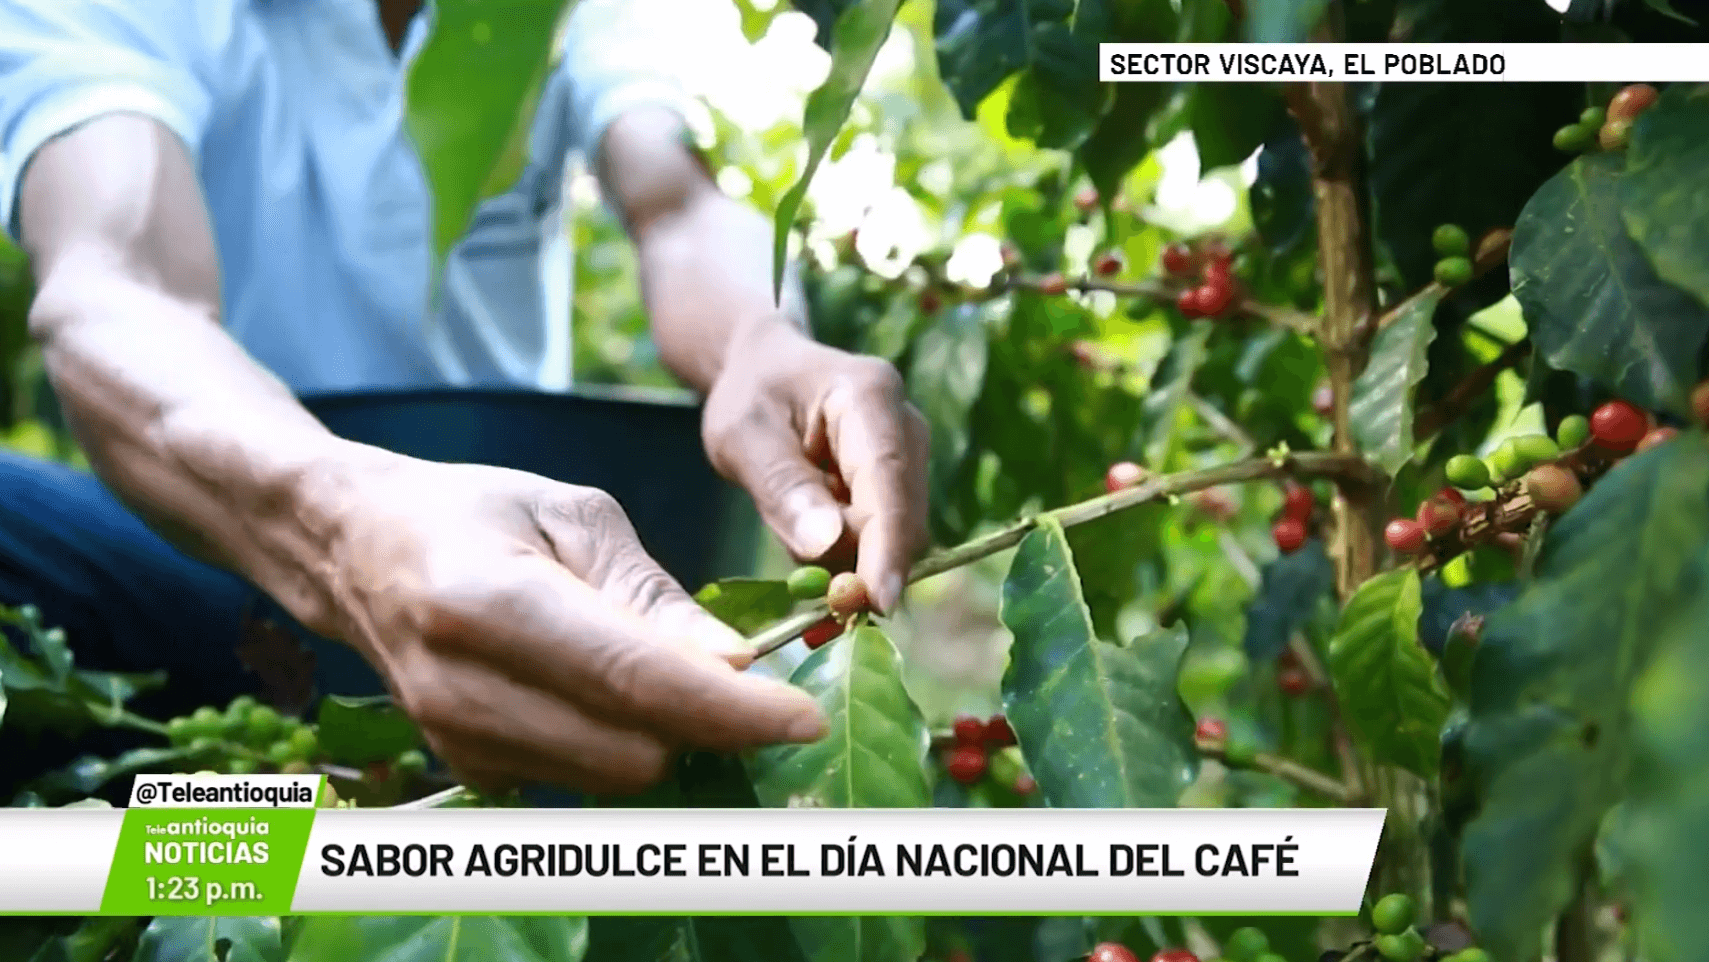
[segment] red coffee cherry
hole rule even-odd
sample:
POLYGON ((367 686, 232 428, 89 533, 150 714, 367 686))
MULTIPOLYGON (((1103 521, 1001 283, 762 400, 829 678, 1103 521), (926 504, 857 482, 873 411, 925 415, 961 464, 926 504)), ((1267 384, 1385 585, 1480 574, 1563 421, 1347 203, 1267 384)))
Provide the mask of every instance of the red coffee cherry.
POLYGON ((1284 555, 1294 553, 1303 545, 1307 538, 1307 530, 1305 524, 1296 518, 1285 518, 1275 524, 1272 530, 1273 537, 1278 548, 1284 555))
POLYGON ((1029 774, 1023 773, 1017 776, 1014 786, 1014 791, 1019 795, 1025 796, 1033 794, 1037 789, 1037 784, 1035 779, 1029 774))
POLYGON ((984 748, 970 745, 956 747, 945 764, 951 777, 963 784, 971 784, 978 781, 986 772, 988 761, 984 748))
POLYGON ((1283 517, 1297 520, 1303 523, 1309 521, 1315 508, 1315 499, 1310 489, 1298 484, 1289 484, 1285 490, 1283 512, 1283 517))
POLYGON ((1219 718, 1207 717, 1199 721, 1195 730, 1195 741, 1220 742, 1226 739, 1228 734, 1226 723, 1219 718))
POLYGON ((1430 537, 1440 537, 1453 530, 1459 522, 1462 514, 1461 503, 1439 492, 1419 504, 1416 519, 1418 523, 1430 537))
POLYGON ((1614 400, 1606 403, 1596 409, 1591 418, 1591 428, 1592 436, 1599 446, 1616 453, 1624 453, 1633 450, 1649 430, 1648 417, 1641 409, 1623 400, 1614 400))
POLYGON ((1087 958, 1087 962, 1138 962, 1137 957, 1132 951, 1122 944, 1113 942, 1104 942, 1095 946, 1087 958))
POLYGON ((1564 512, 1573 506, 1582 495, 1582 487, 1576 475, 1567 469, 1555 464, 1544 464, 1532 469, 1523 477, 1523 489, 1538 509, 1550 513, 1564 512))
POLYGON ((844 572, 834 576, 827 592, 827 602, 833 614, 841 618, 845 619, 865 609, 869 603, 867 587, 859 575, 852 572, 844 572))
POLYGON ((1206 316, 1205 312, 1201 309, 1199 300, 1200 288, 1195 287, 1184 290, 1177 296, 1176 305, 1181 314, 1188 319, 1196 319, 1206 316))
POLYGON ((986 737, 986 728, 984 723, 976 717, 964 715, 955 719, 952 729, 955 740, 958 745, 982 745, 986 737))
POLYGON ((1397 518, 1390 521, 1384 532, 1386 542, 1395 551, 1402 554, 1413 554, 1422 550, 1426 542, 1426 532, 1424 526, 1411 519, 1397 518))
POLYGON ((802 638, 809 650, 815 650, 841 634, 844 630, 842 624, 834 618, 828 617, 806 629, 802 634, 802 638))
POLYGON ((942 297, 936 290, 928 289, 921 293, 919 303, 922 314, 929 315, 934 314, 942 307, 942 297))
POLYGON ((988 719, 984 726, 984 740, 987 745, 999 747, 1009 747, 1017 744, 1017 739, 1011 726, 1004 715, 998 714, 988 719))
POLYGON ((1075 194, 1074 203, 1077 209, 1083 214, 1089 214, 1097 208, 1100 199, 1098 191, 1091 187, 1086 187, 1075 194))
POLYGON ((1203 315, 1209 317, 1217 317, 1223 314, 1233 301, 1233 287, 1226 283, 1222 284, 1207 283, 1198 288, 1196 296, 1196 306, 1203 315))
POLYGON ((1629 121, 1654 104, 1659 97, 1659 90, 1648 84, 1632 84, 1620 90, 1611 100, 1608 107, 1606 117, 1607 121, 1629 121))
POLYGON ((1198 957, 1186 949, 1173 948, 1160 951, 1151 958, 1151 962, 1199 962, 1198 957))
POLYGON ((1167 273, 1180 277, 1190 276, 1196 266, 1196 259, 1188 245, 1177 243, 1171 245, 1165 249, 1162 255, 1162 266, 1167 273))
POLYGON ((1040 292, 1047 295, 1054 296, 1065 294, 1068 288, 1067 281, 1060 272, 1048 274, 1039 280, 1038 287, 1040 292))
POLYGON ((1709 380, 1699 384, 1693 391, 1691 397, 1691 403, 1693 411, 1699 422, 1709 423, 1709 380))
POLYGON ((1278 686, 1287 695, 1297 697, 1310 691, 1312 685, 1310 676, 1301 668, 1289 668, 1278 672, 1278 686))
POLYGON ((1211 257, 1206 265, 1202 277, 1202 283, 1214 286, 1232 288, 1233 284, 1232 263, 1232 258, 1226 254, 1211 257))
POLYGON ((1096 259, 1093 266, 1096 273, 1105 276, 1113 275, 1119 273, 1123 266, 1123 261, 1120 255, 1114 252, 1107 252, 1096 259))
POLYGON ((1106 471, 1105 482, 1106 491, 1111 493, 1138 485, 1146 477, 1147 471, 1135 462, 1123 461, 1113 465, 1106 471))

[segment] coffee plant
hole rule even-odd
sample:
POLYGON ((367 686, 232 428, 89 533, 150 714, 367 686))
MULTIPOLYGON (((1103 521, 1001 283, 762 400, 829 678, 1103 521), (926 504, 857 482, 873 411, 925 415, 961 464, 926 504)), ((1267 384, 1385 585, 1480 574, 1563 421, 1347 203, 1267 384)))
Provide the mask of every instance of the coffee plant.
MULTIPOLYGON (((875 617, 857 576, 814 568, 705 585, 697 598, 767 655, 801 641, 791 681, 819 698, 832 725, 824 741, 727 758, 692 753, 650 794, 589 805, 747 807, 1384 807, 1389 814, 1358 918, 374 918, 9 920, 4 958, 177 962, 465 959, 828 962, 1311 962, 1709 960, 1709 877, 1699 863, 1709 819, 1709 404, 1709 88, 1685 84, 1099 84, 1098 42, 1704 40, 1687 4, 1614 0, 1565 19, 1542 0, 1405 0, 799 0, 831 62, 800 123, 753 136, 714 113, 707 163, 746 174, 753 203, 776 212, 777 267, 797 250, 818 338, 895 362, 931 427, 931 550, 914 569, 913 583, 996 570, 996 615, 1009 642, 996 713, 933 706, 910 680, 897 618, 875 617), (916 251, 819 231, 808 185, 864 136, 896 155, 898 180, 938 239, 916 251), (1159 150, 1189 133, 1208 182, 1241 184, 1233 212, 1217 224, 1188 223, 1159 203, 1159 150), (911 44, 917 69, 896 88, 861 96, 880 50, 893 36, 911 44), (957 255, 970 237, 993 241, 995 273, 971 279, 957 255), (1250 189, 1235 167, 1256 156, 1250 189)), ((158 771, 319 771, 331 776, 342 805, 514 805, 463 791, 430 764, 408 719, 384 699, 325 698, 311 723, 246 699, 159 721, 128 707, 161 679, 79 669, 70 640, 28 608, 4 612, 13 640, 0 649, 4 725, 128 729, 151 744, 41 777, 14 805, 98 804, 128 774, 158 771)), ((443 246, 516 153, 508 136, 546 49, 539 30, 567 5, 544 0, 512 26, 493 22, 481 72, 458 71, 480 4, 440 0, 440 28, 411 78, 410 124, 422 142, 443 246)), ((578 339, 634 335, 639 314, 611 309, 596 282, 578 293, 578 339)), ((763 35, 782 7, 735 0, 750 40, 763 35)), ((657 373, 612 362, 606 373, 645 381, 657 373)))

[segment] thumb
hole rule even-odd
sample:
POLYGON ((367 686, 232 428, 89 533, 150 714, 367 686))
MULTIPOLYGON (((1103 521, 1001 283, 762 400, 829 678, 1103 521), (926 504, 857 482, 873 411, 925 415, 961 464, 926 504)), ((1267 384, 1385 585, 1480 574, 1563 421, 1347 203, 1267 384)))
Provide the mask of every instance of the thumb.
POLYGON ((720 453, 727 475, 743 487, 753 499, 762 518, 796 558, 806 560, 822 558, 837 544, 844 534, 844 512, 827 487, 823 473, 808 461, 800 442, 789 433, 763 429, 744 433, 720 453))

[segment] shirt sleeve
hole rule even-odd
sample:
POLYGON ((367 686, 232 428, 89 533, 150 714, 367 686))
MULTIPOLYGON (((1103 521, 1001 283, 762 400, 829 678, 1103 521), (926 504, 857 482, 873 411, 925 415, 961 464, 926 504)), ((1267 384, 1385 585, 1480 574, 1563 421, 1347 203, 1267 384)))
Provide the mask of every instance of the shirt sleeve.
POLYGON ((105 113, 132 112, 149 116, 174 131, 198 160, 201 138, 213 109, 213 93, 209 84, 215 52, 231 33, 238 3, 210 3, 197 0, 6 0, 0 3, 0 222, 14 240, 18 233, 16 201, 25 167, 44 142, 105 113))
POLYGON ((572 143, 586 157, 594 155, 610 122, 625 112, 642 106, 663 106, 684 115, 692 100, 680 78, 668 65, 682 61, 677 52, 689 40, 676 26, 684 21, 682 6, 694 0, 577 0, 564 31, 560 67, 568 92, 568 118, 572 143))

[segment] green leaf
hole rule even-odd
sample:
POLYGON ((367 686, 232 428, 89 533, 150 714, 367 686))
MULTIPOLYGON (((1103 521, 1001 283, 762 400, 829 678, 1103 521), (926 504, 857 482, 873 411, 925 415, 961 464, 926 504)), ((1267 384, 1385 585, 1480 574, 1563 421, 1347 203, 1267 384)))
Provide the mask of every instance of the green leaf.
POLYGON ((1632 702, 1637 767, 1618 840, 1634 898, 1633 913, 1646 958, 1659 962, 1702 962, 1709 950, 1709 915, 1702 910, 1709 891, 1702 863, 1701 840, 1709 835, 1709 583, 1700 557, 1697 573, 1674 617, 1658 635, 1656 659, 1634 687, 1632 702))
POLYGON ((1248 42, 1261 43, 1305 43, 1327 9, 1329 0, 1249 0, 1246 11, 1245 26, 1248 42))
POLYGON ((284 958, 279 919, 271 917, 175 917, 161 916, 153 919, 142 934, 133 962, 279 962, 284 958))
POLYGON ((1538 934, 1572 897, 1579 869, 1609 808, 1621 797, 1630 778, 1629 697, 1709 535, 1709 449, 1700 430, 1621 462, 1550 528, 1531 587, 1488 620, 1473 662, 1466 746, 1467 768, 1482 806, 1465 831, 1463 845, 1469 914, 1483 944, 1496 958, 1530 958, 1536 954, 1538 934))
POLYGON ((1633 127, 1618 195, 1625 225, 1661 280, 1692 293, 1700 303, 1709 303, 1709 187, 1709 85, 1675 85, 1668 88, 1654 106, 1640 115, 1633 127))
POLYGON ((784 581, 743 578, 730 578, 707 585, 695 595, 695 600, 717 618, 741 634, 750 636, 791 613, 796 605, 784 581))
POLYGON ((1188 639, 1182 625, 1120 647, 1095 638, 1064 529, 1047 515, 1020 543, 1003 586, 1000 620, 1015 636, 1002 686, 1005 711, 1044 799, 1057 808, 1125 808, 1172 807, 1196 774, 1197 756, 1193 746, 1193 721, 1176 692, 1177 673, 1188 639))
POLYGON ((433 31, 409 69, 405 122, 420 155, 433 195, 433 232, 437 265, 466 230, 476 207, 493 186, 495 172, 525 126, 540 87, 546 77, 559 16, 572 0, 435 0, 433 31))
POLYGON ((341 916, 319 915, 304 918, 291 943, 287 962, 350 962, 354 960, 378 959, 397 962, 581 962, 587 950, 588 919, 580 917, 552 916, 499 917, 495 916, 341 916))
POLYGON ((837 20, 832 42, 830 71, 824 83, 807 97, 802 128, 808 147, 808 157, 800 178, 781 199, 775 215, 774 257, 774 296, 781 297, 789 234, 813 176, 849 114, 882 45, 888 37, 901 0, 865 0, 844 10, 837 20))
MULTIPOLYGON (((817 699, 831 726, 828 735, 816 743, 765 748, 756 753, 749 767, 760 802, 769 807, 887 808, 931 808, 930 786, 923 764, 930 738, 922 718, 903 684, 901 657, 891 641, 877 628, 863 625, 851 634, 813 651, 794 673, 790 681, 817 699)), ((915 917, 792 917, 789 924, 810 962, 915 962, 925 950, 925 920, 915 917)))
MULTIPOLYGON (((1438 224, 1457 223, 1475 242, 1487 229, 1511 227, 1536 190, 1562 167, 1562 155, 1551 146, 1554 130, 1575 120, 1584 103, 1583 84, 1455 83, 1376 83, 1367 121, 1372 230, 1410 290, 1430 281, 1437 258, 1430 239, 1438 224), (1493 150, 1490 137, 1499 130, 1502 146, 1493 150)), ((1483 0, 1406 0, 1394 20, 1405 36, 1374 38, 1426 43, 1508 43, 1558 38, 1559 18, 1540 2, 1491 5, 1483 0)), ((1493 272, 1478 281, 1479 292, 1501 284, 1501 272, 1493 272)))
MULTIPOLYGON (((51 938, 30 958, 30 962, 107 962, 124 941, 135 936, 142 920, 126 917, 91 917, 83 920, 74 931, 51 938)), ((23 958, 18 953, 0 957, 23 958)), ((5 939, 0 936, 0 945, 4 945, 5 939)))
POLYGON ((1334 588, 1334 566, 1321 540, 1313 538, 1294 553, 1282 556, 1264 568, 1257 596, 1247 610, 1244 646, 1248 658, 1256 662, 1274 660, 1286 649, 1293 635, 1311 622, 1314 613, 1334 588))
POLYGON ((401 752, 419 747, 420 736, 413 722, 386 696, 356 697, 329 695, 323 699, 317 718, 319 746, 331 759, 341 764, 361 766, 394 758, 401 752))
POLYGON ((1328 668, 1344 714, 1359 745, 1379 762, 1400 766, 1425 778, 1434 777, 1440 761, 1440 733, 1452 702, 1430 656, 1418 640, 1418 624, 1422 609, 1421 582, 1415 569, 1407 568, 1381 574, 1365 582, 1346 604, 1329 649, 1328 668))
POLYGON ((889 639, 876 627, 865 626, 812 652, 795 671, 790 681, 815 698, 831 724, 828 736, 811 744, 770 747, 756 753, 749 767, 760 803, 768 807, 892 808, 929 807, 930 791, 923 764, 929 737, 922 718, 903 685, 901 657, 889 639))
POLYGON ((185 748, 144 747, 130 750, 115 758, 83 756, 65 767, 43 776, 31 783, 31 790, 47 797, 83 796, 93 794, 117 776, 172 769, 178 763, 195 758, 196 754, 185 748))
POLYGON ((916 341, 907 382, 909 392, 928 424, 931 437, 930 479, 938 500, 945 498, 967 455, 970 414, 983 388, 989 351, 986 315, 995 308, 987 305, 962 304, 947 312, 938 323, 925 330, 916 341))
POLYGON ((1204 83, 1195 85, 1190 110, 1190 123, 1202 170, 1207 172, 1220 167, 1243 163, 1261 145, 1284 113, 1282 102, 1268 86, 1259 84, 1204 83))
POLYGON ((1375 335, 1369 363, 1354 384, 1348 412, 1358 446, 1392 476, 1412 460, 1415 450, 1413 401, 1416 387, 1427 375, 1429 348, 1437 336, 1433 320, 1439 297, 1432 295, 1418 297, 1402 314, 1375 335))
POLYGON ((1623 175, 1619 155, 1604 153, 1578 158, 1540 190, 1527 205, 1515 228, 1510 260, 1515 292, 1541 354, 1550 367, 1583 375, 1643 406, 1688 411, 1687 393, 1696 380, 1698 353, 1709 330, 1709 310, 1684 292, 1663 282, 1627 233, 1620 215, 1618 192, 1623 175))
POLYGON ((1076 152, 1078 157, 1102 197, 1116 197, 1127 174, 1150 153, 1154 145, 1148 129, 1148 120, 1168 100, 1168 85, 1148 83, 1119 83, 1111 107, 1097 127, 1076 152))
POLYGON ((727 916, 691 917, 648 916, 644 917, 601 916, 590 919, 589 957, 603 962, 747 962, 758 958, 771 962, 805 962, 788 918, 727 916))
POLYGON ((1692 26, 1697 26, 1697 22, 1679 13, 1671 4, 1670 0, 1644 0, 1650 8, 1670 17, 1692 26))

